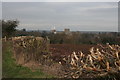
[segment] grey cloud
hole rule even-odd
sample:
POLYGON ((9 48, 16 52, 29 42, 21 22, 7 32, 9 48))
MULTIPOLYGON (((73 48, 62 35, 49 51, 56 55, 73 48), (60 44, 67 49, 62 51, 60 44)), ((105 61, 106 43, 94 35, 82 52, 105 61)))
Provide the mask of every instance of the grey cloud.
POLYGON ((117 27, 117 7, 117 3, 113 2, 77 2, 79 3, 74 2, 68 3, 70 2, 59 2, 61 3, 53 2, 45 2, 33 3, 35 2, 29 3, 25 3, 25 2, 23 3, 3 3, 3 18, 6 19, 16 19, 20 20, 21 24, 36 24, 36 26, 31 25, 19 26, 20 28, 24 28, 24 27, 28 29, 49 29, 54 25, 56 26, 58 30, 60 30, 66 27, 70 28, 72 30, 101 30, 99 31, 105 30, 112 31, 116 31, 117 27), (76 25, 79 24, 80 26, 76 25), (72 25, 73 24, 75 25, 72 25))

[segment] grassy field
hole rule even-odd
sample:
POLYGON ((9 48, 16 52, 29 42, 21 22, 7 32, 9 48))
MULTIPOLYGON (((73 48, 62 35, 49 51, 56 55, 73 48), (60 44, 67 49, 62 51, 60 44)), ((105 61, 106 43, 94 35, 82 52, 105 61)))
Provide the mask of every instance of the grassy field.
POLYGON ((2 63, 3 67, 2 65, 3 69, 2 73, 3 71, 2 76, 4 78, 53 78, 53 76, 43 73, 41 70, 34 71, 34 72, 29 69, 29 68, 21 66, 21 65, 16 64, 16 62, 14 58, 12 58, 12 47, 10 42, 5 42, 7 43, 3 43, 3 53, 2 57, 3 55, 2 59, 3 57, 2 63))

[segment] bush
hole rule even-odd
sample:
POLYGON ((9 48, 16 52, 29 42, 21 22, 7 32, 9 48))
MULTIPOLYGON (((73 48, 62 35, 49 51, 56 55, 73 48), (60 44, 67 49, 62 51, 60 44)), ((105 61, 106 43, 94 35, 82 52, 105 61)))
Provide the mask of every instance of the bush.
POLYGON ((18 62, 20 62, 20 64, 23 64, 28 62, 32 60, 33 61, 37 62, 44 63, 44 59, 48 57, 46 56, 49 55, 49 41, 48 40, 41 37, 26 36, 21 36, 23 37, 14 37, 13 40, 13 45, 15 53, 16 54, 14 54, 16 59, 17 59, 18 62), (24 61, 21 61, 22 60, 24 61))

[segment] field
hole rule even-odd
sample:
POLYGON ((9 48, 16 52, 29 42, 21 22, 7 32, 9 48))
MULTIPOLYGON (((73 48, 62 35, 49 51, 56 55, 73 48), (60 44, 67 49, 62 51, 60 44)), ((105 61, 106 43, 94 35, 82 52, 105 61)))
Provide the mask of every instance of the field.
MULTIPOLYGON (((61 63, 64 67, 65 69, 66 67, 66 72, 68 73, 67 76, 68 77, 69 77, 68 75, 73 76, 75 78, 79 78, 78 76, 82 74, 80 74, 82 71, 80 69, 81 66, 82 68, 81 62, 77 62, 79 61, 83 61, 78 59, 77 58, 83 59, 82 58, 84 59, 82 60, 86 63, 82 63, 82 64, 86 64, 90 66, 86 68, 86 73, 83 72, 83 75, 79 77, 84 78, 107 78, 105 79, 112 78, 117 78, 115 79, 119 78, 116 76, 120 75, 116 70, 118 70, 114 67, 114 63, 110 64, 112 63, 110 62, 109 61, 113 60, 113 63, 114 61, 115 60, 111 58, 114 58, 115 58, 113 53, 115 53, 117 52, 114 52, 115 48, 115 46, 105 45, 87 45, 83 44, 79 45, 67 44, 51 44, 50 47, 50 51, 51 51, 53 55, 52 56, 54 61, 58 62, 62 62, 61 63), (101 63, 103 62, 102 61, 98 59, 94 60, 91 50, 93 48, 94 48, 93 51, 94 49, 93 54, 94 52, 97 56, 97 53, 104 54, 104 56, 108 57, 109 58, 105 58, 102 60, 106 60, 109 62, 109 66, 106 65, 106 63, 101 63), (100 66, 101 64, 107 67, 108 67, 111 67, 107 70, 107 69, 106 67, 106 71, 104 66, 103 72, 102 70, 102 66, 101 67, 101 71, 99 68, 97 71, 97 68, 93 68, 93 73, 92 71, 92 67, 94 64, 94 63, 100 66), (81 53, 79 52, 82 52, 84 56, 88 56, 85 58, 81 57, 81 53), (108 51, 105 54, 100 51, 105 51, 103 50, 108 51), (110 54, 112 54, 111 56, 107 56, 110 54), (73 62, 71 65, 72 60, 73 62), (109 72, 105 72, 107 71, 108 71, 109 72), (112 50, 113 48, 114 50, 112 50), (88 62, 87 60, 88 58, 88 62), (113 71, 112 69, 113 67, 113 71), (78 73, 79 71, 80 73, 78 73), (98 49, 100 50, 97 50, 98 49), (110 51, 112 52, 109 52, 110 51), (108 52, 110 53, 107 53, 108 52), (112 56, 113 54, 113 57, 112 56), (100 75, 97 75, 98 74, 100 75), (86 76, 87 75, 89 76, 86 76)), ((116 48, 118 51, 119 54, 119 50, 117 46, 116 48)), ((120 61, 117 59, 116 59, 116 60, 120 61)), ((84 66, 83 67, 84 69, 84 66)))
POLYGON ((67 56, 73 53, 74 52, 80 52, 81 51, 86 54, 91 53, 89 51, 91 47, 97 47, 97 45, 91 45, 87 44, 89 45, 83 44, 79 45, 67 44, 50 44, 50 53, 51 51, 53 55, 53 59, 58 62, 62 60, 61 59, 64 57, 62 56, 67 56))
POLYGON ((85 53, 89 53, 89 49, 92 47, 96 47, 96 45, 91 45, 87 44, 89 45, 83 44, 76 45, 70 44, 52 44, 51 43, 50 48, 53 53, 56 53, 65 54, 63 55, 67 54, 66 55, 69 54, 74 51, 77 52, 81 51, 85 53))
POLYGON ((49 41, 40 37, 26 36, 22 36, 24 37, 17 37, 7 41, 8 42, 3 41, 3 78, 53 78, 53 76, 56 78, 118 78, 117 76, 119 75, 120 67, 120 46, 118 45, 110 45, 108 44, 104 45, 98 44, 100 45, 91 45, 81 44, 77 45, 69 44, 49 44, 49 41))

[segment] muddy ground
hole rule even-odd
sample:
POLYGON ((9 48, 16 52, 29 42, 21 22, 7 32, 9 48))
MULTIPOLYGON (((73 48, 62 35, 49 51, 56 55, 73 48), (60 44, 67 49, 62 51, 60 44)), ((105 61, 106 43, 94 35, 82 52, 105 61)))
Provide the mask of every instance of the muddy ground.
POLYGON ((96 45, 89 45, 83 44, 79 45, 67 44, 51 44, 50 47, 50 53, 51 51, 53 55, 52 56, 54 60, 58 62, 61 61, 62 58, 67 56, 73 53, 74 52, 80 52, 81 50, 84 54, 88 54, 91 52, 89 51, 91 47, 99 47, 96 45))

